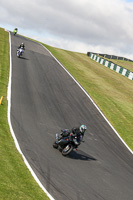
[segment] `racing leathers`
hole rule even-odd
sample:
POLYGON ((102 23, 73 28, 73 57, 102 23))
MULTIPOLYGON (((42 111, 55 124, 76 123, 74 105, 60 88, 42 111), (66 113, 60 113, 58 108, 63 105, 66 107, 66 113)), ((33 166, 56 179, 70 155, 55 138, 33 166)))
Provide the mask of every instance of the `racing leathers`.
POLYGON ((73 142, 76 143, 74 144, 78 146, 83 140, 84 133, 81 133, 79 128, 72 128, 71 134, 70 134, 73 140, 73 142))
POLYGON ((20 44, 20 47, 19 45, 18 49, 21 48, 24 50, 25 50, 25 45, 24 44, 20 44))

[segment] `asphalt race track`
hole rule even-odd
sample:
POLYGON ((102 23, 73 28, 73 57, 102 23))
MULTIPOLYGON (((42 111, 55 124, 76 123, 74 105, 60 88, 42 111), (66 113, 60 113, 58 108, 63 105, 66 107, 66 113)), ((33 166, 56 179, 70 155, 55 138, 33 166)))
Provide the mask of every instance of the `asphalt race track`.
POLYGON ((12 126, 23 153, 34 171, 48 192, 52 195, 55 200, 133 200, 133 156, 122 143, 118 137, 93 104, 81 89, 49 53, 48 51, 39 44, 17 35, 11 35, 12 43, 12 67, 11 120, 12 126), (55 139, 55 134, 62 129, 81 125, 84 124, 88 127, 84 139, 86 141, 79 146, 79 150, 73 152, 67 157, 63 157, 60 151, 53 148, 52 145, 55 139), (26 49, 22 58, 17 58, 16 54, 16 50, 21 42, 25 43, 26 49))

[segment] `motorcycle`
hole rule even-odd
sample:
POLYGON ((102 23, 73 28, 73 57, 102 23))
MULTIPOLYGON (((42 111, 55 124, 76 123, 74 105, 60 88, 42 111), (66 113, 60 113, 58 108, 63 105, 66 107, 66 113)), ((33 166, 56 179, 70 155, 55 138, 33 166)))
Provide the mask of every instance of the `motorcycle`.
POLYGON ((15 34, 13 35, 16 35, 18 30, 19 29, 14 29, 13 33, 15 34))
POLYGON ((17 49, 17 56, 19 59, 21 55, 22 56, 24 52, 22 48, 18 48, 20 49, 17 49))
POLYGON ((53 142, 53 147, 57 149, 59 148, 61 151, 63 156, 65 156, 69 154, 74 150, 72 149, 76 149, 77 151, 77 149, 80 144, 82 140, 82 135, 78 136, 73 136, 68 129, 63 129, 65 130, 61 130, 61 134, 59 135, 60 134, 56 133, 56 139, 54 143, 53 142))

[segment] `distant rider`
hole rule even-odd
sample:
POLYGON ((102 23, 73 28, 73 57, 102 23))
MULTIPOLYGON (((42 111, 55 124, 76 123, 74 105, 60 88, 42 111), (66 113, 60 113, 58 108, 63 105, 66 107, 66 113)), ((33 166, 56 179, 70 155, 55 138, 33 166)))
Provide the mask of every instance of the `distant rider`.
POLYGON ((21 48, 24 50, 25 50, 25 46, 24 43, 21 43, 19 47, 18 48, 18 49, 21 48))
POLYGON ((14 35, 16 35, 18 31, 18 28, 15 28, 13 32, 14 32, 14 35))

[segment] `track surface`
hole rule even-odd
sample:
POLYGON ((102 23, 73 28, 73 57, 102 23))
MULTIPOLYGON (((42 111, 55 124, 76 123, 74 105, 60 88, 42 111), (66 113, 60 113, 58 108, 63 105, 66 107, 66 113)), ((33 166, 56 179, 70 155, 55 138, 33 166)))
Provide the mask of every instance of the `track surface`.
POLYGON ((12 94, 11 98, 12 102, 11 113, 11 123, 23 153, 31 166, 44 186, 53 197, 57 200, 129 200, 133 200, 133 156, 122 143, 85 94, 72 79, 54 59, 42 46, 36 43, 17 35, 18 36, 12 36, 12 63, 13 67, 12 82, 12 94), (52 147, 53 142, 55 138, 55 133, 65 128, 70 128, 84 123, 88 128, 85 137, 85 143, 82 143, 79 147, 79 151, 73 153, 68 157, 63 157, 60 152, 52 147), (25 42, 26 50, 22 58, 16 58, 16 49, 21 42, 25 42))

